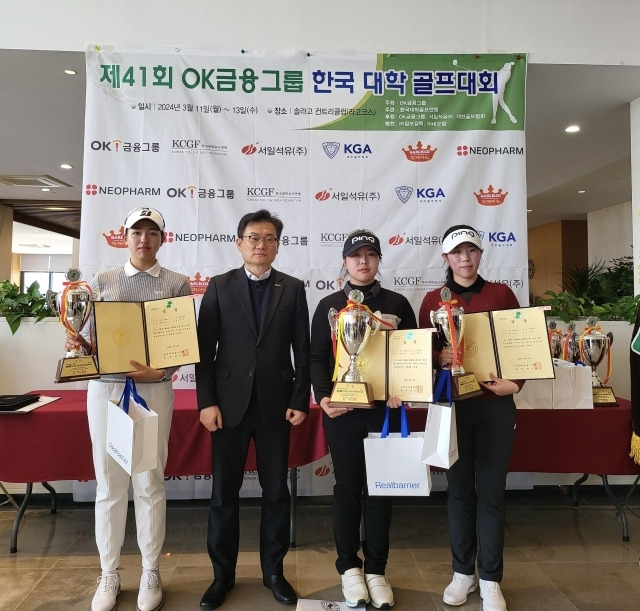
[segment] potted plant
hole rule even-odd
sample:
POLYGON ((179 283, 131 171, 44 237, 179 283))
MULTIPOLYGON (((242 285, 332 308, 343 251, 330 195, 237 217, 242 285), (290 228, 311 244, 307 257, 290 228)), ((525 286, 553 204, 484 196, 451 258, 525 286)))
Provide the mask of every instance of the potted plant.
POLYGON ((54 314, 47 304, 45 296, 39 292, 39 283, 36 281, 29 286, 25 292, 21 292, 19 287, 14 283, 8 280, 0 281, 0 315, 5 318, 11 330, 12 335, 15 334, 20 325, 22 319, 26 317, 30 317, 34 318, 36 322, 54 314))

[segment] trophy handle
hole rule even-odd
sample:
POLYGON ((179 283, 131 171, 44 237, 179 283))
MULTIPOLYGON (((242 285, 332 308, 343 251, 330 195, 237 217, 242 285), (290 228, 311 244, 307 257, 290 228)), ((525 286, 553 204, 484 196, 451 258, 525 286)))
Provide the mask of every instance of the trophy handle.
POLYGON ((368 339, 371 341, 379 330, 381 325, 381 313, 378 309, 373 315, 374 322, 371 326, 372 330, 368 339))

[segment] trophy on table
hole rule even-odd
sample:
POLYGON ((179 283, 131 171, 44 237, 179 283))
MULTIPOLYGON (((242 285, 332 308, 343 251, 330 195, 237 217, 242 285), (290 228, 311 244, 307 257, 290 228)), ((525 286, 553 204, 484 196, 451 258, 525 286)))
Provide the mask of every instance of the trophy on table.
MULTIPOLYGON (((70 334, 77 338, 87 322, 92 310, 93 295, 90 286, 85 282, 81 281, 81 271, 75 268, 70 268, 65 275, 66 281, 63 290, 58 293, 49 290, 46 294, 46 300, 49 307, 59 318, 61 323, 70 334)), ((59 361, 56 373, 55 383, 95 379, 100 377, 96 363, 95 356, 85 354, 84 349, 80 347, 70 351, 59 361)))
MULTIPOLYGON (((461 400, 481 395, 482 391, 475 376, 472 372, 466 372, 458 355, 459 347, 463 346, 464 324, 464 308, 454 306, 451 300, 451 293, 449 288, 443 287, 440 292, 441 300, 441 307, 437 310, 431 312, 431 320, 444 347, 453 347, 453 362, 442 367, 442 375, 451 375, 451 392, 453 400, 461 400)), ((438 401, 440 397, 434 397, 434 400, 438 401)))
POLYGON ((606 386, 611 374, 611 351, 612 335, 602 333, 595 317, 588 317, 584 333, 580 335, 579 342, 579 347, 581 359, 584 363, 590 366, 592 370, 592 380, 593 400, 594 406, 618 406, 615 396, 611 387, 606 386), (597 367, 607 355, 607 373, 604 381, 601 380, 597 372, 597 367))
POLYGON ((349 367, 340 381, 335 381, 329 403, 330 407, 374 408, 373 390, 371 384, 364 380, 358 368, 358 358, 378 328, 372 328, 373 315, 362 303, 364 299, 363 293, 358 290, 352 290, 349 294, 347 307, 339 312, 333 308, 329 309, 328 317, 333 336, 336 338, 336 372, 334 376, 334 381, 337 376, 340 349, 344 349, 349 356, 350 360, 349 367))
POLYGON ((550 350, 552 358, 561 358, 563 347, 563 336, 562 332, 558 329, 556 321, 552 320, 547 324, 550 350))
POLYGON ((580 353, 579 334, 575 331, 576 327, 576 323, 572 321, 567 324, 567 331, 562 340, 562 359, 572 363, 576 363, 580 361, 580 353))

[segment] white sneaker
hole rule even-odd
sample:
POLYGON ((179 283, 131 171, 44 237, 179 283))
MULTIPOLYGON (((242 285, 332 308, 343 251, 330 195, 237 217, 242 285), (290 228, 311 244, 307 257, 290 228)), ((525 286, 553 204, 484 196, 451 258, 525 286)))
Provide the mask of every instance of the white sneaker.
POLYGON ((506 611, 507 609, 506 603, 501 591, 499 583, 494 581, 487 581, 480 579, 480 595, 483 600, 483 611, 506 611))
POLYGON ((162 583, 158 569, 148 569, 143 571, 141 578, 136 610, 139 611, 157 611, 163 606, 163 600, 162 583))
POLYGON ((445 588, 443 595, 443 602, 452 606, 459 606, 464 604, 467 600, 468 595, 476 590, 478 584, 475 575, 466 575, 454 572, 453 578, 449 585, 445 588))
POLYGON ((120 577, 118 573, 111 573, 97 578, 98 587, 92 600, 91 611, 111 611, 116 608, 117 598, 120 592, 120 577))
POLYGON ((341 577, 342 581, 342 592, 348 607, 355 607, 361 604, 365 604, 370 602, 370 598, 361 569, 357 568, 348 569, 341 577))
POLYGON ((373 574, 365 574, 365 581, 368 591, 370 597, 370 601, 373 606, 378 609, 390 609, 394 604, 393 592, 391 586, 383 575, 373 574))

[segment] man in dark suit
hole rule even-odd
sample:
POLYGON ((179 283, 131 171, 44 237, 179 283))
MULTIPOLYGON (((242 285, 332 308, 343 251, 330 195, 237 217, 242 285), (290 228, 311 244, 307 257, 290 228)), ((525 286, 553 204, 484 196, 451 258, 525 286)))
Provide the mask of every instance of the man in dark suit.
POLYGON ((262 489, 260 537, 260 557, 264 585, 269 588, 278 602, 294 605, 297 601, 296 593, 283 575, 283 560, 289 548, 290 495, 287 484, 287 470, 291 426, 300 425, 308 412, 310 395, 308 309, 303 281, 277 271, 271 266, 277 254, 283 223, 266 209, 244 215, 239 223, 236 244, 245 266, 211 278, 199 311, 198 337, 201 361, 196 366, 197 397, 201 423, 211 432, 213 482, 208 527, 207 546, 214 570, 214 580, 202 597, 199 605, 204 609, 215 609, 223 603, 226 595, 235 585, 235 573, 239 544, 239 495, 250 439, 254 438, 259 479, 262 489))

